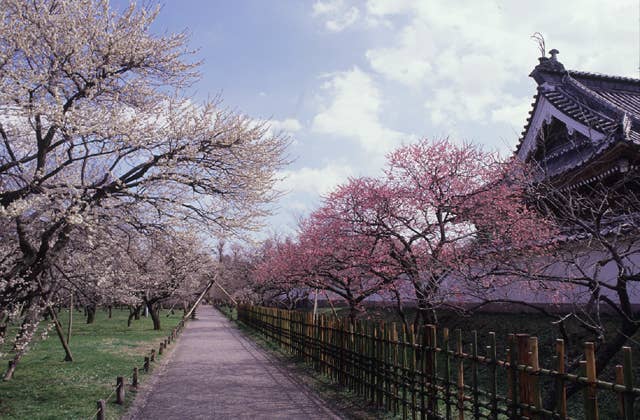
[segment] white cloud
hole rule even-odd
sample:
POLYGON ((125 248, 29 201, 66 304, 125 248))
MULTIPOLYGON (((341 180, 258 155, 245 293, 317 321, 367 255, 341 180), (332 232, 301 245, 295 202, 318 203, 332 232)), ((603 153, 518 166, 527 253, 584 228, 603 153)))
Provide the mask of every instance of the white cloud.
POLYGON ((312 124, 312 131, 320 134, 324 134, 356 141, 365 151, 378 156, 383 155, 399 143, 407 135, 386 127, 380 121, 383 106, 382 95, 370 75, 355 66, 352 70, 336 73, 323 85, 323 92, 328 95, 328 103, 321 112, 314 117, 312 124))
POLYGON ((313 15, 317 17, 321 17, 326 19, 325 24, 326 29, 333 32, 339 32, 354 24, 360 18, 360 12, 358 8, 354 6, 350 6, 343 0, 319 0, 314 3, 313 8, 313 15))
POLYGON ((301 123, 297 119, 291 118, 287 118, 283 120, 271 120, 267 123, 270 125, 271 130, 276 131, 284 131, 288 133, 294 133, 300 131, 302 127, 301 123))
POLYGON ((516 113, 524 110, 519 119, 521 126, 526 116, 525 101, 513 98, 514 84, 526 80, 526 76, 535 65, 536 47, 529 36, 539 30, 547 37, 547 49, 556 48, 562 52, 560 59, 569 68, 635 76, 637 63, 628 59, 637 49, 637 4, 631 0, 622 0, 607 7, 607 13, 602 13, 602 3, 597 0, 570 1, 559 3, 552 0, 541 0, 535 4, 503 1, 479 2, 470 0, 458 2, 454 5, 448 0, 415 1, 405 0, 367 0, 365 19, 393 19, 401 24, 395 36, 386 42, 374 44, 364 53, 372 69, 387 80, 421 91, 424 97, 427 114, 433 123, 510 121, 516 118, 516 113))
POLYGON ((398 14, 412 11, 415 0, 368 0, 366 6, 367 12, 372 15, 377 16, 384 16, 398 14))
POLYGON ((280 175, 284 178, 277 189, 282 189, 288 192, 297 193, 308 193, 316 195, 324 195, 328 193, 338 185, 346 181, 353 173, 352 167, 348 166, 331 163, 321 168, 314 168, 304 167, 300 169, 283 171, 280 175))
POLYGON ((501 122, 510 125, 517 130, 522 129, 525 120, 529 110, 531 109, 532 97, 516 98, 509 95, 504 98, 502 102, 502 105, 496 108, 491 111, 491 121, 496 122, 501 122))

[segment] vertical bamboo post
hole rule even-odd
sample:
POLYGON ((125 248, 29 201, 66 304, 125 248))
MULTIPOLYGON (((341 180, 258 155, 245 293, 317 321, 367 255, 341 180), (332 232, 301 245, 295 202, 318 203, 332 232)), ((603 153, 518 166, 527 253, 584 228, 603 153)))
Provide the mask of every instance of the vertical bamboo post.
MULTIPOLYGON (((525 369, 529 366, 529 334, 516 334, 517 344, 517 367, 521 367, 525 369)), ((520 370, 518 376, 519 400, 521 404, 530 405, 531 403, 529 392, 529 374, 524 370, 520 370)), ((524 408, 521 413, 523 417, 530 417, 530 410, 524 408)))
POLYGON ((342 355, 341 353, 342 365, 343 385, 349 390, 349 384, 350 372, 348 360, 349 340, 349 326, 350 322, 347 318, 341 319, 341 347, 342 355))
POLYGON ((587 397, 585 401, 585 415, 588 420, 596 420, 599 418, 598 411, 596 379, 595 347, 593 342, 587 342, 585 345, 586 373, 587 379, 589 383, 586 389, 587 391, 587 397))
POLYGON ((517 416, 518 406, 517 377, 518 379, 517 370, 517 355, 515 354, 516 342, 515 334, 508 334, 508 346, 506 350, 506 359, 509 366, 507 374, 508 390, 508 398, 511 402, 510 407, 510 415, 515 418, 517 416))
POLYGON ((306 352, 306 321, 309 313, 298 313, 299 330, 300 334, 299 341, 300 346, 299 347, 298 354, 305 363, 308 363, 306 352))
POLYGON ((326 334, 325 325, 325 316, 323 313, 319 318, 319 336, 320 334, 319 349, 320 369, 321 373, 325 375, 327 374, 325 349, 326 347, 325 338, 326 334))
POLYGON ((489 389, 491 397, 491 417, 497 420, 498 416, 497 384, 497 357, 496 340, 496 336, 495 332, 489 332, 489 346, 487 346, 487 351, 490 364, 489 367, 489 372, 490 378, 489 389))
POLYGON ((348 338, 349 342, 349 348, 348 359, 350 376, 349 377, 349 390, 355 391, 357 386, 356 383, 356 369, 357 371, 355 353, 356 355, 355 327, 353 323, 349 322, 348 324, 349 332, 348 338))
MULTIPOLYGON (((591 420, 591 418, 588 407, 589 407, 589 394, 588 385, 584 386, 582 391, 583 397, 583 402, 584 418, 587 420, 591 420)), ((586 360, 580 360, 579 363, 579 371, 578 376, 583 378, 587 376, 587 364, 586 360)))
POLYGON ((533 417, 536 418, 541 418, 540 412, 538 410, 542 410, 542 398, 539 380, 539 370, 540 372, 538 349, 538 337, 529 337, 530 361, 533 371, 533 375, 530 379, 531 389, 531 396, 532 402, 536 409, 537 410, 533 417))
POLYGON ((459 420, 464 420, 464 361, 463 354, 462 337, 462 333, 460 329, 456 329, 456 354, 459 360, 458 362, 457 377, 457 386, 458 400, 457 404, 458 412, 458 416, 459 420))
POLYGON ((632 356, 631 347, 625 346, 622 348, 623 352, 623 370, 624 384, 626 388, 624 399, 625 420, 632 420, 634 417, 634 394, 632 393, 634 384, 634 375, 632 367, 632 356))
POLYGON ((314 358, 315 370, 321 373, 321 364, 320 360, 321 356, 320 351, 320 339, 321 335, 320 330, 321 332, 320 325, 320 318, 317 314, 314 318, 314 326, 313 330, 314 338, 314 349, 313 347, 314 358))
POLYGON ((473 330, 472 333, 472 382, 473 396, 474 414, 475 418, 479 418, 480 414, 479 398, 478 385, 478 350, 477 335, 477 331, 473 330))
POLYGON ((451 418, 451 374, 450 370, 451 366, 450 348, 449 337, 449 329, 444 327, 443 332, 443 347, 445 356, 444 363, 445 363, 444 370, 444 378, 445 382, 444 386, 445 394, 444 396, 445 400, 445 419, 450 420, 451 418))
POLYGON ((354 360, 356 364, 354 372, 356 376, 356 380, 357 394, 363 396, 365 392, 365 388, 364 383, 365 379, 363 366, 365 362, 364 355, 364 350, 362 336, 362 322, 357 319, 354 327, 355 333, 354 337, 355 343, 355 349, 354 360))
POLYGON ((415 411, 417 401, 416 396, 416 382, 415 378, 416 368, 415 345, 415 333, 414 326, 412 323, 408 331, 408 369, 407 374, 409 385, 409 391, 411 395, 410 400, 410 408, 412 419, 415 419, 417 414, 416 409, 415 411))
POLYGON ((398 372, 399 357, 399 346, 398 342, 399 340, 398 329, 396 323, 392 323, 393 341, 393 389, 394 399, 393 410, 394 416, 398 414, 399 410, 399 383, 400 381, 398 372))
MULTIPOLYGON (((624 386, 624 379, 623 366, 619 364, 615 366, 615 383, 618 385, 624 386)), ((623 419, 625 415, 624 404, 624 396, 621 392, 618 395, 618 405, 617 403, 618 410, 618 414, 619 418, 623 419)))
POLYGON ((116 403, 120 405, 123 405, 125 400, 125 386, 124 379, 122 376, 118 376, 116 382, 116 403))
POLYGON ((407 342, 407 330, 405 324, 402 324, 401 353, 402 360, 401 367, 402 396, 402 414, 403 420, 405 420, 408 418, 407 401, 407 373, 406 375, 408 365, 407 360, 408 358, 406 342, 407 342))
POLYGON ((427 333, 426 327, 421 336, 421 344, 420 367, 421 376, 420 385, 421 389, 420 398, 420 406, 421 420, 427 419, 428 403, 426 396, 429 385, 429 364, 428 360, 429 348, 429 334, 427 333))
POLYGON ((556 409, 558 412, 561 419, 566 419, 567 415, 566 385, 563 375, 566 373, 565 362, 565 344, 563 339, 556 339, 556 346, 557 370, 559 374, 556 381, 556 409))
POLYGON ((437 333, 435 325, 429 325, 428 328, 430 350, 428 362, 429 362, 430 376, 429 396, 428 405, 429 415, 438 418, 439 416, 438 408, 437 381, 437 333))
POLYGON ((373 404, 377 406, 378 367, 377 359, 376 355, 377 351, 377 347, 378 333, 376 324, 372 322, 371 325, 371 344, 370 355, 372 362, 371 389, 371 400, 373 404))
POLYGON ((384 353, 383 358, 384 356, 385 396, 385 407, 386 411, 392 411, 392 403, 391 394, 392 388, 391 383, 392 379, 391 346, 391 342, 392 338, 391 329, 393 326, 393 324, 387 324, 385 330, 385 334, 384 338, 385 340, 384 353))
POLYGON ((376 355, 378 367, 376 371, 378 372, 377 379, 377 391, 378 395, 377 400, 377 406, 382 408, 384 401, 383 402, 384 395, 385 367, 384 363, 383 350, 384 328, 385 327, 384 322, 381 321, 378 328, 378 339, 376 349, 376 355))

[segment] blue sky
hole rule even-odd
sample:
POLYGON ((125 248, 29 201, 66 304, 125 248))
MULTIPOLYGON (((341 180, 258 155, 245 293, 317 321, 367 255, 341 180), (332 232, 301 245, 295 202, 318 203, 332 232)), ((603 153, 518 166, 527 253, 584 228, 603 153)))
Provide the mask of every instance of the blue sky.
MULTIPOLYGON (((268 220, 265 232, 287 233, 295 229, 296 220, 317 206, 321 196, 350 176, 379 174, 387 151, 418 138, 450 137, 458 141, 472 141, 507 154, 514 148, 526 119, 536 84, 527 76, 537 62, 538 48, 530 37, 537 30, 545 36, 548 49, 560 49, 559 59, 570 69, 638 77, 639 57, 639 13, 637 0, 606 2, 599 0, 539 0, 534 2, 514 0, 180 0, 166 0, 153 30, 159 32, 188 30, 202 60, 202 78, 192 94, 201 100, 220 92, 226 105, 260 119, 271 119, 274 128, 287 131, 293 140, 289 153, 295 160, 281 175, 286 178, 278 187, 289 192, 277 204, 277 214, 268 220)), ((125 4, 125 0, 116 0, 113 5, 125 4)))

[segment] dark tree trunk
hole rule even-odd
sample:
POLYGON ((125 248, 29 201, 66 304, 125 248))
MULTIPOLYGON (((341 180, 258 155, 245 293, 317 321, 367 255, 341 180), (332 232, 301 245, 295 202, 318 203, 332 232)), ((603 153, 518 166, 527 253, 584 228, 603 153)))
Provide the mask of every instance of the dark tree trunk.
POLYGON ((129 306, 129 314, 127 322, 127 327, 130 327, 132 322, 133 317, 134 318, 136 311, 133 306, 129 306))
POLYGON ((148 311, 153 323, 153 326, 154 330, 160 330, 161 328, 161 324, 158 306, 152 303, 148 302, 146 303, 148 311))
POLYGON ((96 309, 95 305, 88 305, 85 307, 86 311, 86 324, 90 324, 94 323, 95 319, 96 309))
POLYGON ((349 319, 351 325, 355 327, 355 324, 359 310, 358 309, 357 303, 353 302, 350 302, 349 319))
POLYGON ((108 318, 111 319, 112 317, 112 305, 109 305, 108 308, 108 318))

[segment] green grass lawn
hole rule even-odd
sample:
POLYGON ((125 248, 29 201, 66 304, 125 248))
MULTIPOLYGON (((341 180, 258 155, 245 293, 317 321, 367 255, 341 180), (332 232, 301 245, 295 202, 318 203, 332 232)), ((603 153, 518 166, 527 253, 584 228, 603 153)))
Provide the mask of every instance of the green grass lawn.
MULTIPOLYGON (((159 344, 180 320, 181 312, 168 317, 162 313, 162 330, 154 332, 151 318, 143 318, 133 322, 131 327, 127 327, 128 311, 114 309, 112 318, 108 319, 106 311, 98 311, 95 322, 87 326, 81 312, 74 312, 74 325, 70 345, 74 358, 74 362, 63 362, 64 352, 54 329, 49 330, 48 338, 41 340, 39 334, 32 344, 30 350, 17 367, 14 379, 8 382, 0 382, 0 419, 72 419, 87 418, 95 413, 96 401, 109 395, 115 386, 117 376, 124 376, 127 384, 131 381, 132 368, 137 365, 142 371, 143 359, 153 347, 157 350, 159 344)), ((126 408, 116 405, 113 395, 107 403, 107 418, 119 418, 126 408)), ((69 312, 63 311, 59 316, 61 323, 66 327, 69 312)), ((10 357, 5 353, 0 360, 0 365, 4 370, 10 357)), ((127 388, 127 406, 132 402, 134 394, 127 388)), ((139 381, 144 382, 147 377, 141 373, 139 381)))

